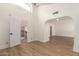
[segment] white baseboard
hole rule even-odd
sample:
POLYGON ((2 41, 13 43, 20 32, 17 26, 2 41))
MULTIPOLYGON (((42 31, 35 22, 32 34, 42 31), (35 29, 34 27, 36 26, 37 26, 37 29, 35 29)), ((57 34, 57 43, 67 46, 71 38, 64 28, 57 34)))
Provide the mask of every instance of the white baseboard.
POLYGON ((4 49, 9 48, 9 45, 3 44, 4 45, 0 45, 0 49, 4 49))
POLYGON ((79 50, 75 49, 73 49, 73 52, 79 53, 79 50))
POLYGON ((44 43, 50 41, 48 40, 27 40, 27 42, 31 42, 36 41, 43 42, 44 43))

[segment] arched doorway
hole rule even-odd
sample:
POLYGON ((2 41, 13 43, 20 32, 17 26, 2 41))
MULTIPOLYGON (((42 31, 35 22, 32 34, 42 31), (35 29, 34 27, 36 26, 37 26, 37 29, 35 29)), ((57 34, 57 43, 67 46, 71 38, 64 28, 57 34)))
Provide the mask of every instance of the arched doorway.
POLYGON ((45 24, 47 25, 47 29, 49 28, 49 30, 47 30, 48 33, 47 34, 48 37, 49 37, 49 41, 57 39, 58 40, 60 39, 61 40, 61 39, 64 40, 64 42, 66 41, 66 42, 70 41, 71 46, 72 45, 73 48, 74 37, 75 38, 75 27, 74 28, 75 24, 74 24, 74 20, 72 19, 72 17, 69 16, 58 17, 58 18, 50 19, 46 21, 46 23, 45 24), (66 40, 67 40, 67 41, 66 40))

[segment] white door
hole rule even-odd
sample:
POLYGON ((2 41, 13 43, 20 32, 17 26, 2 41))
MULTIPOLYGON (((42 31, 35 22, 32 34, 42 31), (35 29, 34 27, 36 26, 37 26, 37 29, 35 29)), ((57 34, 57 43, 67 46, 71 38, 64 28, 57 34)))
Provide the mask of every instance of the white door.
POLYGON ((20 19, 18 17, 14 16, 10 16, 10 40, 9 44, 10 42, 10 47, 12 47, 20 44, 21 42, 21 41, 20 38, 21 40, 20 36, 21 32, 20 34, 21 29, 19 28, 21 28, 20 25, 20 19))

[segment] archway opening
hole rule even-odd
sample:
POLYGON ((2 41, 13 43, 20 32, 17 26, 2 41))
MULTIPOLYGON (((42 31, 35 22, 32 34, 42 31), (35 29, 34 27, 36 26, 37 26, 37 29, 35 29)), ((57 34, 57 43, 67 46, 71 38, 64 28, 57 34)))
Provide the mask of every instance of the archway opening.
MULTIPOLYGON (((47 28, 49 28, 49 31, 47 31, 48 33, 49 40, 50 42, 56 42, 56 44, 59 44, 60 43, 61 45, 66 45, 69 44, 70 47, 73 48, 74 38, 75 38, 75 27, 74 27, 76 25, 74 24, 74 20, 69 16, 58 17, 58 18, 50 19, 50 20, 47 20, 45 24, 47 24, 48 26, 47 28), (60 42, 61 42, 61 43, 60 42)), ((73 49, 72 49, 73 50, 73 49)))

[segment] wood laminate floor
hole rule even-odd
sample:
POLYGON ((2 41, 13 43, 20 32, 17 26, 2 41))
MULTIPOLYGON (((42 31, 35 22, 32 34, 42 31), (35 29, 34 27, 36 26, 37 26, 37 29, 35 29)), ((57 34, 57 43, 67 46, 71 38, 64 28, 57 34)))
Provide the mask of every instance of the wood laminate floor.
POLYGON ((72 51, 73 49, 73 39, 71 38, 59 37, 55 36, 57 37, 52 37, 49 42, 44 43, 35 41, 36 42, 31 42, 29 43, 25 41, 27 40, 23 40, 22 44, 18 46, 14 47, 1 50, 0 51, 0 55, 5 56, 79 56, 79 53, 76 53, 72 51))

